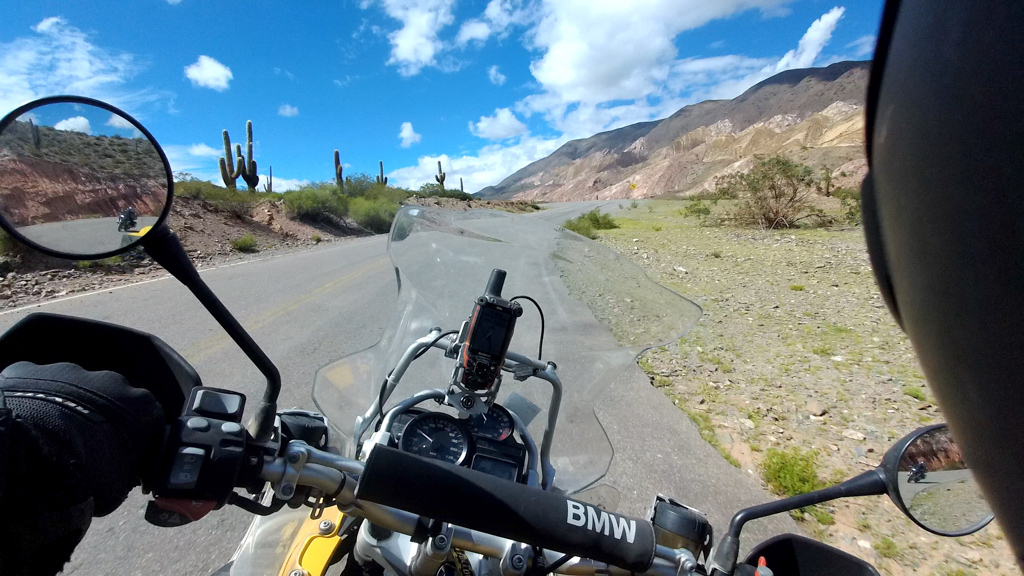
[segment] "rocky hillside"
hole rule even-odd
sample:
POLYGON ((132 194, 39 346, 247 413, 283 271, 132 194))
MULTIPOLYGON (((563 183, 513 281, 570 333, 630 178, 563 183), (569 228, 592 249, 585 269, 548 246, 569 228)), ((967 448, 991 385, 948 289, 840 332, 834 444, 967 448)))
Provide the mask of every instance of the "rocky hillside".
POLYGON ((747 168, 755 154, 781 153, 813 166, 831 168, 842 186, 860 179, 865 169, 863 149, 863 109, 870 62, 840 62, 827 67, 785 71, 759 83, 732 100, 713 100, 687 106, 664 120, 636 124, 567 143, 550 155, 521 169, 497 185, 480 191, 480 196, 521 200, 558 201, 648 197, 692 194, 711 186, 716 176, 747 168))

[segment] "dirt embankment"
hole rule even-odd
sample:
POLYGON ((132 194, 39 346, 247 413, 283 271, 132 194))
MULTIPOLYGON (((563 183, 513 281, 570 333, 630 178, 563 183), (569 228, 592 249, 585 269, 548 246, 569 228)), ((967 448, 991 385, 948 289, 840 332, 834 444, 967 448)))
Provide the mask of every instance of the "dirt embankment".
MULTIPOLYGON (((267 252, 300 249, 353 236, 368 235, 366 231, 347 220, 315 226, 292 220, 287 217, 281 202, 260 202, 249 211, 236 212, 205 201, 189 198, 175 198, 168 222, 197 266, 202 267, 215 265, 229 260, 256 257, 267 252), (242 254, 232 247, 232 242, 250 234, 256 240, 255 253, 242 254)), ((96 290, 166 273, 140 250, 100 261, 73 262, 43 256, 18 245, 11 240, 12 248, 8 254, 0 256, 0 308, 14 308, 49 299, 96 290)))
POLYGON ((70 214, 82 217, 117 216, 121 210, 131 205, 139 215, 157 215, 162 211, 166 196, 166 181, 149 178, 128 179, 123 176, 88 170, 72 164, 27 156, 13 156, 6 153, 0 160, 0 197, 3 201, 5 216, 18 226, 24 226, 66 220, 70 214))

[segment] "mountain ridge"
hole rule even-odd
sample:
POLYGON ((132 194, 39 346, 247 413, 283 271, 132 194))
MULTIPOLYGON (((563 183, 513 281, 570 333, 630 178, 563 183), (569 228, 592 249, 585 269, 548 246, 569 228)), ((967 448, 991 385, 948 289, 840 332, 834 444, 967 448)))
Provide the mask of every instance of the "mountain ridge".
POLYGON ((870 61, 843 61, 826 67, 788 70, 759 82, 732 100, 708 100, 686 106, 664 119, 634 124, 564 143, 552 154, 521 168, 498 184, 481 190, 477 195, 486 198, 508 198, 545 201, 647 197, 694 192, 719 173, 744 169, 744 160, 758 153, 786 153, 808 163, 836 169, 842 166, 859 173, 858 158, 863 156, 863 111, 870 61))

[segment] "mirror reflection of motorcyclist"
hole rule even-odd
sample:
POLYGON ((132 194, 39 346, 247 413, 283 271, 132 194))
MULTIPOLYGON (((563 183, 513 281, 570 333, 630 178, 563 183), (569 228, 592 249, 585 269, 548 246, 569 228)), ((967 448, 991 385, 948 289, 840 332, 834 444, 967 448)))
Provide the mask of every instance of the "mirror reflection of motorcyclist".
POLYGON ((137 225, 137 215, 135 210, 131 205, 119 212, 118 221, 118 231, 129 231, 137 225))
MULTIPOLYGON (((869 89, 867 143, 870 171, 863 188, 864 223, 872 265, 887 305, 910 337, 930 383, 1019 559, 1024 551, 1024 503, 1019 468, 1024 459, 1024 442, 1007 437, 1005 422, 1014 422, 1024 403, 1024 387, 1019 386, 1020 368, 1024 366, 1023 301, 1024 199, 1016 189, 1019 167, 1024 165, 1024 124, 1006 118, 1006 110, 1024 110, 1019 70, 1024 69, 1024 4, 981 0, 970 2, 888 1, 886 6, 869 89)), ((145 475, 147 451, 159 442, 161 409, 154 398, 112 372, 90 373, 69 365, 38 367, 13 365, 0 378, 7 401, 0 414, 0 573, 56 573, 87 530, 91 517, 110 513, 145 475)))

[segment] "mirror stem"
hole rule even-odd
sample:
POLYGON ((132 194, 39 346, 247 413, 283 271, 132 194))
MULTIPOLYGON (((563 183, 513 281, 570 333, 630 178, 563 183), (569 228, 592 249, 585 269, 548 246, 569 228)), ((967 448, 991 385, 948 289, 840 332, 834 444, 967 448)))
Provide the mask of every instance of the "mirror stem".
POLYGON ((265 443, 271 439, 281 383, 279 370, 201 278, 176 235, 165 224, 146 235, 142 242, 145 252, 189 289, 266 378, 266 387, 263 396, 249 425, 249 431, 258 443, 265 443))
POLYGON ((721 574, 732 574, 738 558, 739 546, 739 535, 745 523, 752 520, 841 498, 849 497, 887 494, 887 486, 883 470, 879 468, 865 472, 838 485, 804 494, 751 507, 741 510, 733 516, 727 533, 715 548, 710 565, 721 574))

